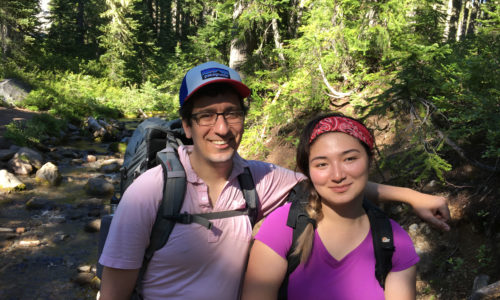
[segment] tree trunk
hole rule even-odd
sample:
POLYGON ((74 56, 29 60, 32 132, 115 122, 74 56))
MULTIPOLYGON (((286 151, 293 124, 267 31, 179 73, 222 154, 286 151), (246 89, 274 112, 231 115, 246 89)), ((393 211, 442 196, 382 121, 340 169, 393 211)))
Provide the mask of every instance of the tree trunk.
POLYGON ((473 32, 473 27, 474 27, 472 22, 474 21, 472 16, 475 12, 476 8, 475 5, 475 1, 471 0, 469 0, 467 3, 467 8, 468 8, 466 25, 464 34, 467 35, 473 32))
POLYGON ((85 43, 85 31, 84 16, 85 4, 85 0, 78 0, 77 5, 77 14, 76 18, 77 28, 76 43, 83 46, 85 43))
POLYGON ((8 38, 7 40, 8 34, 8 28, 6 24, 4 24, 0 23, 0 44, 2 51, 2 60, 5 60, 6 56, 7 58, 8 50, 8 38))
POLYGON ((230 48, 229 67, 239 71, 241 64, 245 62, 247 57, 246 44, 244 40, 241 40, 236 36, 238 23, 237 20, 247 6, 243 5, 242 1, 237 1, 234 6, 234 9, 232 18, 236 28, 233 33, 234 36, 231 41, 230 48))
POLYGON ((285 59, 283 53, 283 49, 281 41, 281 36, 280 36, 278 24, 276 18, 273 18, 272 20, 272 24, 273 34, 275 46, 278 51, 278 56, 283 66, 285 59))
POLYGON ((457 25, 456 40, 457 42, 461 40, 460 39, 463 33, 463 28, 465 9, 465 0, 461 0, 461 4, 459 17, 457 25))
POLYGON ((449 36, 450 29, 451 25, 451 21, 453 10, 453 0, 449 0, 448 3, 446 10, 446 18, 445 25, 443 33, 443 41, 445 42, 448 40, 449 36))

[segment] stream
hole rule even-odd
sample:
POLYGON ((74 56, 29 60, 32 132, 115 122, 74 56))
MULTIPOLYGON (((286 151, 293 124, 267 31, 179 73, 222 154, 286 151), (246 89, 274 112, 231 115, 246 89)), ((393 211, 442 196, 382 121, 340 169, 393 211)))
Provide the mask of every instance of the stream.
POLYGON ((95 143, 91 139, 77 138, 44 154, 46 161, 50 161, 57 165, 62 177, 61 185, 51 187, 37 185, 34 176, 17 176, 27 186, 24 191, 0 193, 0 299, 6 300, 45 299, 95 299, 100 282, 95 275, 95 266, 98 258, 97 248, 101 216, 109 211, 109 203, 110 195, 93 196, 86 193, 85 186, 90 178, 101 176, 118 188, 119 172, 117 168, 112 170, 100 168, 102 162, 123 159, 122 155, 108 151, 109 143, 95 143))

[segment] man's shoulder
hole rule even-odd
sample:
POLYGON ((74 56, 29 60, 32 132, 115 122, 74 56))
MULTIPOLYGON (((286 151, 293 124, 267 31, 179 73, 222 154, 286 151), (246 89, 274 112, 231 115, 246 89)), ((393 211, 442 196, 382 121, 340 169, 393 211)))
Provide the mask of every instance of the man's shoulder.
POLYGON ((144 191, 142 192, 148 191, 152 192, 158 188, 163 187, 163 171, 161 165, 159 165, 145 171, 144 173, 137 177, 127 189, 128 190, 139 192, 140 191, 144 191))

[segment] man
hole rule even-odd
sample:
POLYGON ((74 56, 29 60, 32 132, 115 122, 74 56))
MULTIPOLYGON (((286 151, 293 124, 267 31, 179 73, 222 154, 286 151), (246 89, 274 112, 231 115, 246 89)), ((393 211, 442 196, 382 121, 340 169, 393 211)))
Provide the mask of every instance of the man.
MULTIPOLYGON (((248 166, 255 184, 260 203, 259 219, 263 217, 284 202, 289 190, 305 176, 274 165, 258 161, 246 161, 238 155, 237 150, 242 138, 246 109, 242 100, 250 95, 250 89, 241 82, 239 74, 227 66, 213 62, 209 62, 195 67, 186 73, 180 91, 180 113, 186 136, 193 139, 193 145, 179 147, 179 158, 186 172, 187 182, 186 194, 181 211, 193 214, 240 209, 245 207, 245 202, 236 177, 248 166)), ((237 299, 253 230, 247 216, 228 218, 214 220, 211 230, 198 224, 176 224, 166 245, 155 253, 149 265, 142 282, 144 299, 237 299)), ((125 193, 115 214, 100 261, 104 265, 101 289, 101 300, 130 298, 139 272, 163 191, 163 179, 162 170, 159 166, 149 170, 135 180, 125 193)), ((447 229, 446 222, 449 218, 449 213, 444 199, 423 194, 407 189, 371 183, 366 193, 372 198, 403 201, 411 204, 420 216, 436 226, 447 229)))

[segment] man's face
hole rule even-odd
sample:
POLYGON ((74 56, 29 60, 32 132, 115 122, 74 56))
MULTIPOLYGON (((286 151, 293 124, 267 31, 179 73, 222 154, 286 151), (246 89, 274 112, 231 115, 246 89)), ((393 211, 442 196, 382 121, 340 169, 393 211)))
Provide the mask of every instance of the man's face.
MULTIPOLYGON (((243 134, 244 122, 233 124, 228 124, 222 115, 218 115, 214 125, 210 126, 199 125, 195 119, 191 120, 191 125, 188 125, 187 120, 183 120, 183 126, 187 137, 192 138, 194 146, 192 157, 197 163, 206 163, 214 165, 218 165, 227 163, 232 164, 232 159, 238 148, 243 134)), ((238 94, 231 91, 212 97, 203 95, 191 100, 194 101, 192 113, 194 115, 204 112, 221 113, 243 110, 240 103, 238 94)))

